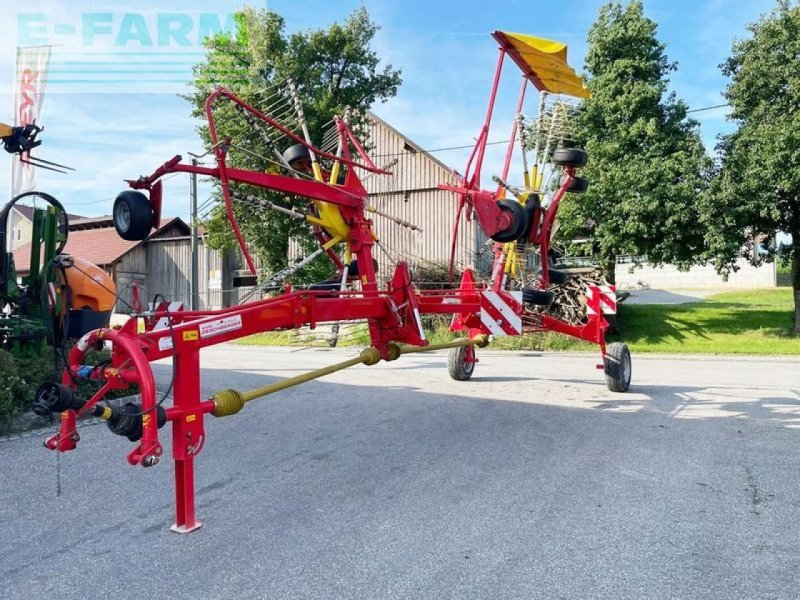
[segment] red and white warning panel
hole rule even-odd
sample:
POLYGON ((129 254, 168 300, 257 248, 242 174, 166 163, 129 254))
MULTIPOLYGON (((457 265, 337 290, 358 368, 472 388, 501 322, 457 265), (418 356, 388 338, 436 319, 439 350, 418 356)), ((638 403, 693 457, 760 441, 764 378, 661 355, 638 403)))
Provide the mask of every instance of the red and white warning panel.
MULTIPOLYGON (((163 303, 163 302, 154 308, 158 310, 166 310, 170 316, 183 310, 183 302, 175 302, 163 303)), ((166 316, 162 316, 158 321, 153 328, 153 331, 157 331, 168 328, 171 320, 166 316)))
POLYGON ((616 314, 616 290, 615 286, 588 286, 586 294, 587 315, 608 314, 616 314))
POLYGON ((522 331, 522 321, 521 317, 523 308, 521 291, 485 291, 481 293, 480 308, 480 318, 483 331, 496 337, 511 335, 520 335, 522 331))

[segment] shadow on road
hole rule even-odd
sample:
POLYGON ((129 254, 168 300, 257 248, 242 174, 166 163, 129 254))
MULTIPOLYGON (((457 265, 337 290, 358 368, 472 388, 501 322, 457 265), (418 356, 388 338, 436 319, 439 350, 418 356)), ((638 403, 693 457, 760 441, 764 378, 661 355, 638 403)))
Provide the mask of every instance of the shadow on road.
MULTIPOLYGON (((747 400, 738 389, 667 386, 634 386, 631 396, 607 394, 601 377, 591 381, 490 377, 493 398, 472 397, 482 382, 452 383, 444 394, 422 391, 408 369, 384 369, 363 385, 317 381, 248 403, 239 415, 206 421, 207 442, 197 460, 198 509, 204 528, 187 537, 167 532, 172 516, 172 471, 168 460, 151 469, 132 468, 124 462, 131 443, 99 426, 83 427, 78 450, 60 457, 60 497, 54 495, 56 460, 34 437, 0 443, 0 573, 4 597, 106 597, 118 589, 139 597, 336 598, 520 598, 535 590, 542 597, 693 597, 700 588, 706 597, 780 597, 778 592, 797 589, 785 576, 800 546, 791 528, 800 477, 794 432, 786 431, 798 406, 798 397, 747 400), (549 404, 546 390, 577 384, 572 406, 549 404)), ((275 381, 276 377, 232 370, 203 369, 204 396, 225 386, 248 390, 275 381)), ((169 378, 169 366, 154 366, 161 383, 169 378)), ((167 453, 171 431, 161 430, 167 453)))

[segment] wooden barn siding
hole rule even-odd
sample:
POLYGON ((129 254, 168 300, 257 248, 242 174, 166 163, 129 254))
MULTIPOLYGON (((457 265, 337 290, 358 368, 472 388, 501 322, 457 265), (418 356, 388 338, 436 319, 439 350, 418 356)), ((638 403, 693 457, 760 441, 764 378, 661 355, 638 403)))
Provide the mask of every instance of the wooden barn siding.
MULTIPOLYGON (((377 246, 374 247, 373 255, 379 263, 379 280, 390 279, 393 272, 393 261, 404 260, 414 266, 424 260, 449 264, 452 231, 458 203, 454 194, 437 188, 438 184, 455 182, 451 171, 428 154, 416 150, 401 136, 378 120, 372 120, 366 141, 371 159, 376 165, 392 172, 392 175, 377 175, 359 170, 360 176, 369 195, 368 203, 380 211, 418 226, 422 231, 417 231, 395 224, 391 219, 373 214, 368 214, 381 243, 391 259, 377 246)), ((471 223, 461 222, 457 246, 456 261, 460 266, 475 267, 479 230, 474 219, 471 223)), ((298 243, 291 242, 289 252, 290 259, 300 258, 301 254, 298 243)))
MULTIPOLYGON (((372 120, 368 138, 371 158, 375 164, 382 167, 394 161, 392 166, 386 168, 394 173, 389 176, 376 175, 367 177, 365 183, 370 203, 382 212, 409 222, 421 228, 421 231, 414 231, 396 224, 389 219, 378 215, 371 215, 375 230, 381 242, 395 260, 404 259, 413 265, 419 261, 449 262, 452 231, 458 205, 456 195, 437 188, 438 184, 455 183, 451 170, 429 155, 416 149, 401 136, 379 120, 372 120)), ((478 239, 477 223, 462 222, 457 241, 456 262, 461 266, 474 266, 478 239)), ((391 274, 391 262, 379 248, 375 253, 384 279, 391 274)))
MULTIPOLYGON (((154 294, 161 293, 169 301, 183 302, 188 308, 190 300, 191 243, 187 237, 179 238, 155 238, 127 253, 115 266, 114 273, 120 297, 117 307, 117 312, 130 312, 129 306, 133 301, 129 284, 134 281, 142 288, 139 295, 144 306, 151 301, 154 294)), ((223 271, 223 257, 215 250, 204 245, 201 239, 198 245, 199 295, 198 309, 213 309, 223 306, 223 291, 209 291, 209 276, 211 270, 223 271)))
POLYGON ((392 172, 392 176, 377 175, 365 177, 365 187, 370 194, 391 192, 434 189, 440 184, 453 181, 451 170, 441 164, 427 153, 415 151, 407 141, 381 122, 373 120, 370 127, 367 142, 371 148, 369 154, 376 166, 383 167, 392 172), (386 166, 395 159, 397 163, 389 167, 386 166))
MULTIPOLYGON (((372 215, 375 231, 381 243, 394 260, 404 260, 413 266, 422 260, 449 264, 452 230, 457 202, 449 192, 436 189, 420 189, 415 191, 376 195, 370 198, 373 204, 386 213, 417 225, 422 231, 416 231, 397 225, 387 218, 377 215, 372 215)), ((475 248, 477 236, 476 222, 461 224, 456 249, 456 263, 462 266, 473 266, 475 262, 475 248)), ((375 253, 384 276, 389 276, 392 270, 390 261, 379 248, 375 253)))

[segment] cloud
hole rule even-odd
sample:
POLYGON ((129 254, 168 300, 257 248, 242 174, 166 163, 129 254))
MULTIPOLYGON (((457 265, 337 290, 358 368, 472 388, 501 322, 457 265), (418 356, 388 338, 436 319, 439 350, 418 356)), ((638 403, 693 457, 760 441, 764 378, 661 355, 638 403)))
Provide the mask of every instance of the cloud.
MULTIPOLYGON (((78 171, 65 175, 37 169, 38 188, 56 196, 72 211, 87 215, 108 214, 115 194, 125 188, 124 179, 131 179, 153 170, 175 154, 184 154, 188 151, 200 151, 203 143, 195 131, 196 121, 190 117, 190 104, 172 95, 145 95, 115 96, 96 94, 92 95, 56 95, 45 98, 43 122, 45 130, 42 135, 43 145, 34 153, 42 158, 74 167, 78 171)), ((8 170, 0 170, 0 186, 10 187, 8 170)), ((180 214, 187 214, 185 207, 180 214)))

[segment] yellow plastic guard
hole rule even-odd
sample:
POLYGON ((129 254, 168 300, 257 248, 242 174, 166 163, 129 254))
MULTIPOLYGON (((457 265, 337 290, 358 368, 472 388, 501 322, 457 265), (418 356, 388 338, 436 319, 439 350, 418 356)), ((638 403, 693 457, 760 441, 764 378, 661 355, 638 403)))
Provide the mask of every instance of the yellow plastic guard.
POLYGON ((575 71, 567 64, 567 48, 566 44, 533 36, 516 33, 495 31, 492 35, 522 71, 538 90, 558 94, 563 94, 579 98, 589 98, 591 94, 575 71))

